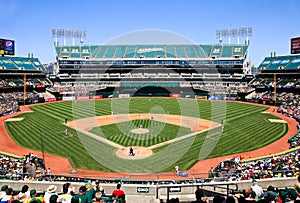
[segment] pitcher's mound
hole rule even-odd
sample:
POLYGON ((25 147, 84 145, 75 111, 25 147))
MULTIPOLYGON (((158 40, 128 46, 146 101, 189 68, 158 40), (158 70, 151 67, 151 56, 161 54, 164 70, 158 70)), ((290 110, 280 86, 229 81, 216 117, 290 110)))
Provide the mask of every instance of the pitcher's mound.
POLYGON ((130 130, 131 133, 140 134, 144 134, 149 132, 149 130, 144 128, 138 128, 130 130))
POLYGON ((124 159, 143 159, 148 157, 152 155, 152 150, 144 147, 136 146, 131 147, 133 148, 135 156, 129 156, 129 147, 125 147, 120 149, 116 152, 117 156, 124 159))

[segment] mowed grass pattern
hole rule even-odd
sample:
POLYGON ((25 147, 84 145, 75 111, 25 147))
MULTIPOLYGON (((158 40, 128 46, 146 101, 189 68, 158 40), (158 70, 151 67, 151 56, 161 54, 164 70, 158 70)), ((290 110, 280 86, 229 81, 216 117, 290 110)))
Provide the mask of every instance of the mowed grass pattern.
MULTIPOLYGON (((45 152, 56 155, 68 158, 75 169, 78 168, 105 171, 111 171, 110 168, 99 163, 94 159, 97 155, 101 156, 101 150, 110 153, 109 159, 119 163, 130 164, 138 160, 122 160, 115 155, 117 149, 108 145, 95 140, 83 134, 79 134, 73 129, 69 129, 70 137, 65 137, 64 131, 67 127, 63 124, 65 118, 69 120, 105 115, 110 115, 113 108, 115 114, 128 113, 159 113, 168 112, 169 114, 191 116, 209 120, 215 115, 226 116, 225 122, 225 130, 222 135, 218 135, 220 129, 210 130, 209 135, 205 133, 198 135, 194 138, 190 138, 176 142, 177 146, 185 147, 185 143, 189 141, 193 143, 185 154, 178 155, 167 153, 162 154, 156 158, 148 158, 144 161, 150 160, 153 163, 159 163, 161 158, 174 156, 179 158, 175 162, 180 164, 180 170, 186 170, 193 166, 199 159, 199 154, 202 147, 206 146, 214 146, 214 133, 218 140, 216 147, 212 147, 211 151, 205 158, 210 158, 253 150, 264 146, 275 141, 285 134, 287 130, 287 125, 280 123, 272 123, 267 120, 277 118, 269 114, 261 114, 267 107, 231 102, 226 103, 220 102, 187 100, 183 99, 157 98, 132 98, 130 99, 104 100, 95 101, 78 101, 76 104, 71 102, 60 102, 35 106, 30 106, 34 113, 26 113, 17 116, 25 119, 19 122, 5 122, 6 128, 11 137, 20 145, 26 148, 41 151, 41 140, 43 140, 45 152), (96 155, 92 157, 84 147, 86 144, 92 148, 96 155), (225 113, 221 107, 226 105, 225 113), (205 140, 206 136, 210 138, 205 140)), ((128 168, 128 172, 144 172, 139 167, 128 168)), ((174 163, 161 171, 174 171, 174 163)), ((134 141, 124 141, 120 140, 119 143, 125 146, 134 141)), ((166 146, 155 149, 154 152, 158 153, 166 148, 166 146)), ((146 142, 144 143, 139 141, 138 145, 148 146, 152 144, 146 142)), ((107 135, 114 137, 114 134, 110 135, 108 131, 107 135)), ((163 141, 158 139, 154 143, 163 141)), ((117 139, 118 136, 111 139, 117 139)))
POLYGON ((138 146, 147 147, 163 142, 185 135, 193 132, 190 129, 178 126, 160 122, 152 120, 132 120, 134 121, 129 121, 116 124, 107 125, 99 127, 96 127, 89 131, 95 134, 105 138, 116 143, 126 147, 131 145, 134 146, 138 146), (140 128, 141 125, 143 129, 148 129, 150 132, 142 134, 132 133, 131 130, 140 128), (179 127, 182 129, 179 131, 179 127))

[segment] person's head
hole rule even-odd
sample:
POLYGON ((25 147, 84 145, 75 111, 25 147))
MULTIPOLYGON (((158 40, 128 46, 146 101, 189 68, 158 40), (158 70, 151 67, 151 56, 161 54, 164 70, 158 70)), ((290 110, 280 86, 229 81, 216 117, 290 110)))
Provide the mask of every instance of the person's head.
POLYGON ((235 198, 232 196, 228 196, 226 199, 226 203, 235 203, 235 198))
POLYGON ((120 189, 121 188, 121 184, 119 182, 117 185, 117 189, 120 189))
POLYGON ((5 190, 6 195, 12 195, 13 193, 13 189, 10 187, 9 186, 7 190, 5 190))
POLYGON ((252 189, 247 189, 249 188, 245 189, 242 191, 243 196, 246 198, 248 198, 250 196, 251 190, 252 189))
POLYGON ((26 193, 28 191, 29 187, 28 185, 23 185, 22 188, 21 192, 24 193, 26 193))
POLYGON ((63 183, 62 191, 65 195, 66 194, 68 193, 69 183, 65 183, 64 185, 63 183))
POLYGON ((31 189, 33 190, 30 190, 30 197, 34 197, 37 196, 37 193, 35 189, 31 189))
POLYGON ((97 192, 95 195, 95 198, 98 203, 101 199, 102 195, 102 193, 101 192, 97 192))
POLYGON ((224 199, 225 198, 219 195, 215 195, 213 199, 213 203, 222 203, 224 199))
POLYGON ((54 194, 52 195, 51 195, 49 199, 49 203, 57 203, 58 195, 54 194))
POLYGON ((264 198, 270 202, 270 201, 274 201, 276 198, 276 193, 272 191, 266 191, 268 192, 264 193, 264 198))
POLYGON ((204 193, 203 189, 199 188, 199 187, 198 185, 196 192, 196 194, 197 198, 202 197, 204 197, 204 193))
POLYGON ((86 190, 86 186, 81 186, 79 189, 79 193, 84 194, 85 194, 87 189, 86 190))

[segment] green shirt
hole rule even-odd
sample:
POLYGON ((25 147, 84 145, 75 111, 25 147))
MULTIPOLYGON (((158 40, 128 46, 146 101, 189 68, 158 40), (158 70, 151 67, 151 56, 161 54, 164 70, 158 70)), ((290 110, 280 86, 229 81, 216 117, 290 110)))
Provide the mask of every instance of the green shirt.
POLYGON ((94 188, 92 188, 87 191, 86 192, 85 196, 87 197, 88 201, 88 203, 92 203, 93 201, 94 196, 95 198, 95 194, 96 192, 94 188))

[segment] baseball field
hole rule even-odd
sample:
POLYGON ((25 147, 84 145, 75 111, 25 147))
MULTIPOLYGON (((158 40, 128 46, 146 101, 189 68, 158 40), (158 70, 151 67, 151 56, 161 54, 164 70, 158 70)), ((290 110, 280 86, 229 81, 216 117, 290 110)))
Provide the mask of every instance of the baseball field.
POLYGON ((32 112, 23 113, 15 117, 20 119, 5 122, 6 129, 15 142, 21 146, 30 149, 68 158, 74 168, 102 171, 133 172, 153 172, 174 171, 174 165, 179 164, 181 170, 188 170, 200 160, 210 158, 250 151, 263 147, 277 140, 287 132, 287 123, 277 122, 279 118, 265 112, 268 107, 235 102, 205 101, 186 99, 156 98, 126 98, 122 99, 68 102, 60 102, 31 106, 32 112), (127 156, 127 149, 131 144, 137 152, 136 157, 127 156))

